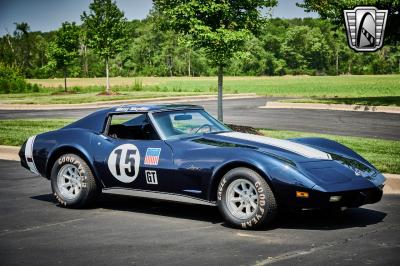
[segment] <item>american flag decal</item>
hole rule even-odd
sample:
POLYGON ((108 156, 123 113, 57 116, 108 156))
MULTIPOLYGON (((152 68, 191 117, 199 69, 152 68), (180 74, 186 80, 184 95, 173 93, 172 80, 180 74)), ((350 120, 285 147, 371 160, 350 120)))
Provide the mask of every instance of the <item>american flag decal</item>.
POLYGON ((144 160, 144 164, 147 165, 158 165, 160 155, 161 151, 161 148, 148 148, 146 152, 145 158, 144 160))

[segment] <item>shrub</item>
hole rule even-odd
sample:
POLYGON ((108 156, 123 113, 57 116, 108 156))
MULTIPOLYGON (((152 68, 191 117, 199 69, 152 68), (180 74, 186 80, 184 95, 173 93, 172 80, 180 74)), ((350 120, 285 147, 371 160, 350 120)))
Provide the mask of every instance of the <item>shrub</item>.
POLYGON ((23 80, 23 75, 22 75, 20 70, 18 68, 14 67, 7 66, 1 63, 0 64, 0 78, 3 79, 13 79, 22 78, 23 80))
POLYGON ((218 88, 216 87, 211 86, 210 88, 209 86, 209 91, 212 92, 217 92, 218 90, 218 88))
POLYGON ((141 91, 143 88, 142 81, 140 80, 135 79, 134 83, 132 87, 132 90, 135 91, 141 91))
POLYGON ((0 63, 0 93, 3 94, 14 93, 35 92, 39 92, 40 88, 37 84, 31 84, 26 82, 19 69, 15 67, 11 67, 0 63))
POLYGON ((32 87, 32 92, 39 92, 40 90, 40 86, 39 88, 38 84, 33 84, 32 87))

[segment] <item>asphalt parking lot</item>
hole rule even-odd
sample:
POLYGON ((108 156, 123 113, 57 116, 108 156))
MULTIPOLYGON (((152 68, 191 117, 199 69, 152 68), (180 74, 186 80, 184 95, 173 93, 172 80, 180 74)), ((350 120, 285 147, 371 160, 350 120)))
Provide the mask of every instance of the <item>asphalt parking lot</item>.
POLYGON ((108 265, 162 265, 263 265, 272 263, 290 265, 296 264, 353 265, 369 264, 374 265, 400 265, 400 196, 386 195, 380 203, 356 209, 348 209, 340 215, 334 215, 321 212, 304 212, 300 214, 287 214, 281 215, 275 225, 270 228, 258 231, 244 231, 227 227, 215 207, 161 201, 129 196, 104 195, 93 209, 77 210, 66 209, 56 206, 51 194, 49 182, 43 178, 35 176, 19 166, 19 162, 7 161, 0 161, 0 260, 2 265, 44 265, 81 265, 85 264, 108 265))
MULTIPOLYGON (((229 123, 260 128, 264 128, 282 130, 290 130, 351 136, 370 137, 383 139, 400 140, 400 114, 385 113, 320 110, 292 109, 263 109, 257 108, 265 105, 266 101, 275 101, 279 98, 261 97, 256 98, 242 99, 230 99, 224 101, 224 122, 229 123)), ((97 109, 70 109, 68 110, 0 110, 0 119, 22 119, 59 118, 63 117, 80 118, 93 112, 97 109)), ((217 108, 216 100, 202 100, 204 101, 187 102, 190 104, 197 104, 202 106, 209 112, 216 117, 217 112, 217 108)))

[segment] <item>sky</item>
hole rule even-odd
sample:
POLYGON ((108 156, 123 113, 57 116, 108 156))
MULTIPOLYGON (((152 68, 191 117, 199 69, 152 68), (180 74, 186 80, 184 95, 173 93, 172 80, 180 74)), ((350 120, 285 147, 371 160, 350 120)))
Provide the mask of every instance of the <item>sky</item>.
MULTIPOLYGON (((81 25, 80 16, 84 10, 88 11, 88 7, 91 0, 0 0, 0 36, 6 35, 8 31, 11 35, 15 29, 14 22, 26 22, 30 25, 31 31, 40 31, 44 32, 54 30, 60 27, 62 22, 67 21, 74 21, 81 25)), ((115 0, 120 9, 124 11, 125 15, 128 20, 137 19, 142 19, 146 17, 152 7, 152 0, 115 0)), ((306 13, 295 5, 296 2, 300 2, 302 0, 280 0, 278 6, 273 11, 273 17, 289 18, 300 17, 317 17, 316 13, 306 13)))

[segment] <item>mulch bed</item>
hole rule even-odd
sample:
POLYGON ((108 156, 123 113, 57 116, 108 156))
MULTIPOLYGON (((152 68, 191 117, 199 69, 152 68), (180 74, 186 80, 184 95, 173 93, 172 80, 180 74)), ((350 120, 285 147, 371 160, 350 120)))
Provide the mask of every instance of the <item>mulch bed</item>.
POLYGON ((263 135, 255 128, 247 126, 242 126, 230 124, 228 124, 226 125, 234 131, 245 133, 247 133, 257 135, 263 135))
POLYGON ((64 95, 77 94, 77 92, 75 91, 59 91, 51 93, 51 95, 64 95))
POLYGON ((110 96, 123 95, 123 94, 113 91, 108 92, 104 91, 99 93, 98 92, 97 96, 110 96))

